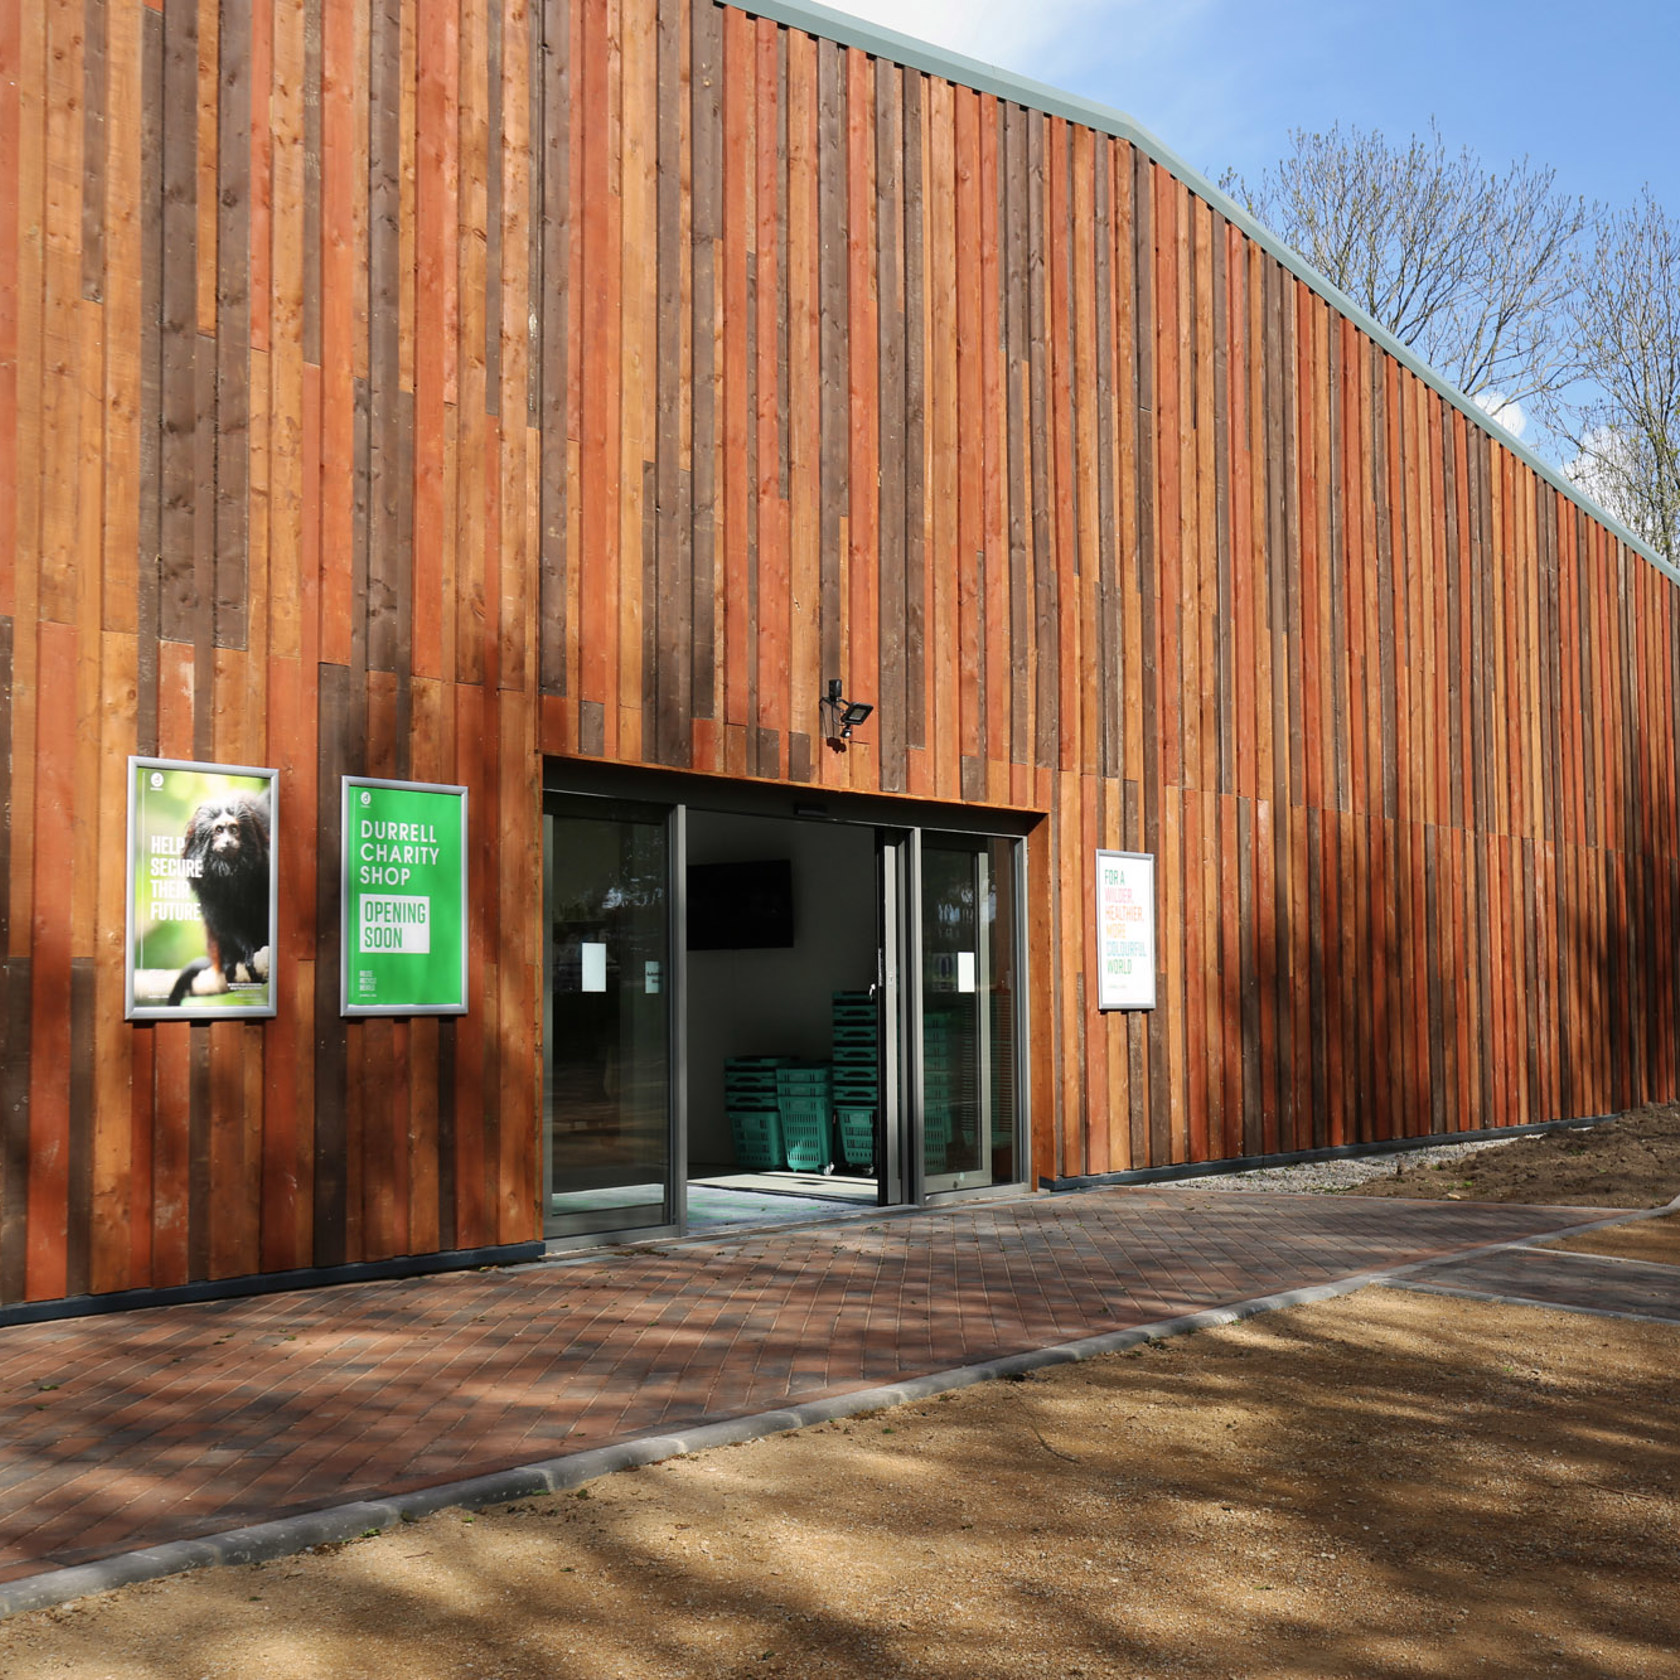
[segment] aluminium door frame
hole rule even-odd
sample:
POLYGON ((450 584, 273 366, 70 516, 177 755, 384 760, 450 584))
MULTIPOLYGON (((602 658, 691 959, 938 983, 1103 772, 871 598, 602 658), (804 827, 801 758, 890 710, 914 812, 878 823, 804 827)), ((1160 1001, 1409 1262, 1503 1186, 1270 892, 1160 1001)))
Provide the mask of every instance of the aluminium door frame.
POLYGON ((538 924, 543 946, 542 973, 543 1099, 539 1109, 543 1157, 540 1176, 542 1241, 550 1254, 617 1243, 682 1237, 687 1234, 686 1173, 678 1176, 675 1163, 687 1160, 687 1011, 676 1006, 686 995, 687 942, 676 930, 686 927, 686 807, 638 792, 590 790, 550 785, 546 776, 540 794, 542 818, 567 814, 589 818, 588 802, 640 804, 664 808, 668 915, 662 987, 667 1026, 667 1150, 665 1206, 671 1217, 661 1223, 547 1235, 548 1204, 552 1191, 552 1130, 548 1108, 552 1062, 553 963, 548 890, 551 861, 544 833, 543 908, 538 924), (585 808, 568 811, 555 809, 570 804, 585 808))
POLYGON ((908 965, 913 972, 905 991, 914 993, 911 1022, 914 1079, 909 1088, 914 1107, 914 1124, 910 1130, 910 1154, 915 1174, 916 1206, 938 1206, 960 1201, 983 1201, 1015 1197, 1030 1191, 1030 1030, 1029 997, 1026 835, 987 833, 928 824, 931 833, 1010 842, 1014 916, 1013 936, 1018 982, 1012 1010, 1017 1050, 1013 1080, 1015 1177, 1000 1184, 928 1190, 925 1183, 923 1056, 923 955, 920 942, 922 922, 921 867, 922 827, 912 830, 914 859, 911 882, 913 897, 910 908, 915 934, 908 965))
POLYGON ((918 1207, 1016 1196, 1030 1190, 1030 1044, 1026 840, 1043 819, 1041 814, 763 782, 549 755, 543 761, 541 796, 545 813, 551 800, 613 800, 663 806, 668 809, 668 965, 670 1154, 668 1193, 673 1222, 656 1227, 546 1239, 550 1249, 632 1240, 687 1235, 688 1115, 686 893, 687 816, 690 808, 727 814, 842 823, 902 836, 896 897, 898 993, 895 1045, 883 1045, 882 1106, 896 1108, 896 1127, 883 1125, 886 1177, 895 1169, 902 1200, 880 1205, 918 1207), (924 1184, 921 894, 923 831, 1011 843, 1014 884, 1014 939, 1019 982, 1014 1008, 1017 1051, 1014 1080, 1016 1177, 1006 1183, 928 1191, 924 1184))

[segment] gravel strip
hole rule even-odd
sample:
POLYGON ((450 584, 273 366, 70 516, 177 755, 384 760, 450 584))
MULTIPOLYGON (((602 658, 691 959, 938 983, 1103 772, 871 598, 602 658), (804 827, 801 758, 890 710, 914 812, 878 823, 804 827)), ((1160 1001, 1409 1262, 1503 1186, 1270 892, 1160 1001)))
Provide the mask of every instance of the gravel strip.
POLYGON ((1337 1192, 1378 1177, 1394 1174, 1398 1166, 1410 1167, 1448 1161, 1474 1151, 1516 1147, 1527 1139, 1481 1139, 1420 1149, 1400 1150, 1374 1155, 1222 1173, 1173 1181, 1152 1187, 1198 1191, 1337 1192))

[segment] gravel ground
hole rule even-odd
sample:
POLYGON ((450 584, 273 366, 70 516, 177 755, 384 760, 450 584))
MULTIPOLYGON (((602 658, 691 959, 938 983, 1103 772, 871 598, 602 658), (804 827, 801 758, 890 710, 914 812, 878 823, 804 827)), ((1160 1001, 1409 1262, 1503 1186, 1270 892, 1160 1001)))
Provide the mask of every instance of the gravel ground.
POLYGON ((1477 1140, 1420 1149, 1400 1150, 1373 1155, 1215 1174, 1173 1181, 1170 1187, 1198 1191, 1338 1192, 1383 1176, 1393 1176, 1400 1167, 1410 1168, 1448 1162, 1473 1152, 1514 1147, 1523 1140, 1477 1140))

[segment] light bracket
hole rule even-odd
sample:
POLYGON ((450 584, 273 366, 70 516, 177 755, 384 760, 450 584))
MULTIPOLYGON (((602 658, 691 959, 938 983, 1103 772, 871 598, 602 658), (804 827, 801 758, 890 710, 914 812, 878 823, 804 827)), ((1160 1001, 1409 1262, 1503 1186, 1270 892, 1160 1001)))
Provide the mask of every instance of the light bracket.
POLYGON ((862 724, 873 714, 874 706, 870 703, 847 700, 844 695, 842 678, 829 679, 821 704, 824 727, 823 733, 829 748, 837 753, 845 752, 856 728, 862 724))

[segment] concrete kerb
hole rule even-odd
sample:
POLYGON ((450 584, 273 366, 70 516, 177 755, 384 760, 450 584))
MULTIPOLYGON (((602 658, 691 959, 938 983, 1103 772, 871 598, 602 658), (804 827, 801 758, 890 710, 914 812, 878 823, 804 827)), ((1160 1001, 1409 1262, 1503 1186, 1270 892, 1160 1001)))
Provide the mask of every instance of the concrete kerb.
MULTIPOLYGON (((376 1500, 359 1501, 151 1547, 0 1584, 0 1620, 198 1568, 262 1562, 371 1536, 448 1508, 477 1509, 565 1492, 603 1476, 720 1446, 732 1445, 906 1404, 991 1381, 1112 1354, 1276 1311, 1333 1299, 1373 1285, 1395 1284, 1443 1257, 1363 1273, 1325 1283, 1284 1291, 1073 1341, 751 1415, 704 1423, 684 1432, 643 1437, 376 1500)), ((1527 1238, 1464 1250, 1463 1257, 1523 1247, 1680 1210, 1680 1196, 1664 1207, 1601 1218, 1527 1238)))

